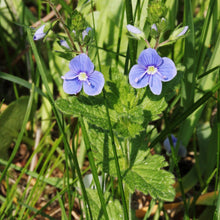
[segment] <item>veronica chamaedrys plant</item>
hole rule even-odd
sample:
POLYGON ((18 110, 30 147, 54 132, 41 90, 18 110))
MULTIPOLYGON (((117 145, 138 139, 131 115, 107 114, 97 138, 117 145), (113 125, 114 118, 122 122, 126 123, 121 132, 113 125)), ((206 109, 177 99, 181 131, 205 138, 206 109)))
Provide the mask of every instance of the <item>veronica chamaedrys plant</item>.
POLYGON ((134 65, 131 69, 129 75, 129 81, 132 87, 137 88, 141 88, 145 87, 149 84, 150 89, 155 95, 159 95, 161 93, 162 89, 162 81, 166 82, 171 80, 176 76, 177 72, 174 62, 170 59, 166 57, 161 58, 158 54, 155 49, 149 48, 141 52, 141 53, 138 59, 138 64, 134 65))
POLYGON ((69 64, 70 71, 65 74, 62 78, 64 80, 63 87, 65 93, 70 94, 76 94, 80 92, 82 88, 82 86, 84 91, 87 95, 94 96, 100 94, 104 86, 105 81, 102 73, 94 70, 94 65, 86 54, 80 54, 71 60, 69 64))

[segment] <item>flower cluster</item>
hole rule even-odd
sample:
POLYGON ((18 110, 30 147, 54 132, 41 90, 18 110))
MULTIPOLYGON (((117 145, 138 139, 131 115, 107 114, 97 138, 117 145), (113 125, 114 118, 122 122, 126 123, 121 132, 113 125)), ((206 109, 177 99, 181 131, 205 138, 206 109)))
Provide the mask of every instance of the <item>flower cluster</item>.
MULTIPOLYGON (((162 91, 162 82, 166 82, 171 80, 177 75, 177 70, 174 63, 170 58, 164 57, 160 57, 155 49, 160 46, 160 44, 156 45, 153 50, 150 44, 145 37, 144 32, 137 28, 132 25, 128 24, 127 29, 133 37, 140 40, 141 39, 145 40, 148 48, 142 51, 138 59, 137 64, 132 67, 129 73, 129 82, 131 86, 137 89, 145 87, 149 85, 151 92, 156 95, 160 95, 162 91)), ((103 88, 104 84, 104 79, 103 74, 99 72, 94 70, 94 65, 90 59, 83 51, 81 47, 83 45, 79 42, 85 42, 90 39, 89 38, 90 27, 88 27, 79 33, 81 33, 81 39, 77 38, 82 53, 71 60, 69 65, 70 71, 61 78, 64 80, 63 87, 64 91, 68 94, 76 94, 80 92, 82 88, 86 94, 94 96, 100 94, 103 88)), ((181 37, 185 35, 188 30, 188 26, 180 28, 176 28, 167 41, 174 41, 181 37)), ((34 36, 34 40, 38 40, 45 37, 49 29, 44 23, 35 33, 34 36)), ((153 24, 151 29, 158 38, 159 30, 156 24, 153 24)), ((71 49, 66 40, 60 40, 60 45, 68 49, 71 49)), ((75 30, 71 31, 77 36, 75 30)), ((161 23, 166 19, 162 18, 161 23)), ((164 45, 164 42, 160 43, 164 45)))

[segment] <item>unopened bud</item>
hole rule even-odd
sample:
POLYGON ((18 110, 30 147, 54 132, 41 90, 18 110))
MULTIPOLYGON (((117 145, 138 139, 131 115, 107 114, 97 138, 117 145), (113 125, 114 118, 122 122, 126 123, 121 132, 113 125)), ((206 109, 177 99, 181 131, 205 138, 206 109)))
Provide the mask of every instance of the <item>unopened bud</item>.
POLYGON ((185 26, 174 30, 172 34, 170 35, 169 40, 174 41, 181 38, 185 37, 188 31, 188 26, 185 26))

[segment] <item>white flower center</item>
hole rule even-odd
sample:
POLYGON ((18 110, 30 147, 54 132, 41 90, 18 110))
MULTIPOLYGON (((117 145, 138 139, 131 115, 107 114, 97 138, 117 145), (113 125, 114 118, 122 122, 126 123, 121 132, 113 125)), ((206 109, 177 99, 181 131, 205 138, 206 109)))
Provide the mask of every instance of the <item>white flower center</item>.
POLYGON ((146 70, 147 74, 152 75, 153 75, 157 72, 157 68, 156 68, 153 66, 148 66, 147 71, 146 70))
POLYGON ((81 72, 80 74, 79 72, 78 79, 81 81, 87 81, 88 76, 87 75, 85 72, 81 72))

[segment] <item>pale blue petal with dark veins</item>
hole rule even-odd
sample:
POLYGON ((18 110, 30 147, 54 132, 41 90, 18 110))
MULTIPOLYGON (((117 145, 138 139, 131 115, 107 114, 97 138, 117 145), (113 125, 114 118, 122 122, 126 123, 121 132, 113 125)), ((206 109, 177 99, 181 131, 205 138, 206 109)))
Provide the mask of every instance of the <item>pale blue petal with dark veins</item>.
POLYGON ((94 70, 94 65, 91 61, 89 57, 85 54, 80 54, 70 61, 69 67, 73 72, 77 73, 84 72, 88 74, 92 73, 94 70))
POLYGON ((70 94, 76 94, 80 92, 82 88, 82 82, 76 78, 77 79, 69 80, 64 80, 63 85, 63 89, 65 93, 70 94))
POLYGON ((152 92, 153 93, 156 95, 160 95, 160 94, 162 90, 162 84, 161 80, 156 76, 158 75, 151 75, 150 77, 150 81, 149 83, 150 89, 152 92))
POLYGON ((71 79, 75 78, 78 74, 73 72, 71 69, 70 71, 65 74, 65 75, 60 78, 64 79, 71 79))
POLYGON ((137 88, 142 88, 147 86, 148 84, 149 76, 146 74, 144 74, 146 70, 147 69, 142 66, 138 64, 137 64, 133 66, 130 71, 129 76, 129 83, 130 83, 132 87, 137 88))
POLYGON ((149 66, 153 66, 157 67, 157 66, 161 65, 162 61, 162 59, 158 54, 155 49, 149 48, 144 50, 143 50, 140 55, 138 59, 138 64, 142 65, 146 67, 149 66))
POLYGON ((104 86, 105 81, 102 73, 97 71, 94 71, 90 76, 89 74, 88 81, 89 82, 85 81, 83 82, 83 86, 84 92, 88 95, 92 96, 100 94, 104 86))
POLYGON ((163 81, 169 81, 171 80, 176 76, 177 72, 174 62, 170 59, 166 57, 164 57, 162 58, 163 62, 162 65, 158 66, 158 71, 163 77, 159 78, 163 81))

